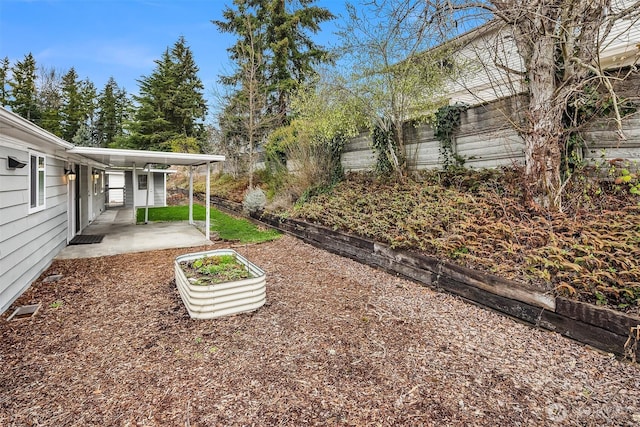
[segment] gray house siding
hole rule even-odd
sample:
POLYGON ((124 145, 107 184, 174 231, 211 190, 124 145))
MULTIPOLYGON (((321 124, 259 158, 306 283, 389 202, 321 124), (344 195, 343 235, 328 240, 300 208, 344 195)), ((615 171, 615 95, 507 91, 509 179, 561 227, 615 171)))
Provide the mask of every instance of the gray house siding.
POLYGON ((165 191, 165 173, 154 173, 153 176, 154 185, 153 186, 154 191, 153 192, 153 203, 155 207, 162 206, 166 206, 165 191))
POLYGON ((21 169, 8 169, 7 156, 12 156, 28 162, 29 152, 0 144, 0 307, 0 312, 4 312, 11 304, 50 264, 54 257, 67 243, 67 186, 64 180, 64 161, 54 156, 53 151, 39 148, 37 151, 45 155, 46 163, 45 194, 46 198, 45 209, 29 214, 29 165, 21 169))
POLYGON ((124 175, 125 179, 125 207, 129 208, 133 207, 133 180, 132 171, 125 171, 124 175))

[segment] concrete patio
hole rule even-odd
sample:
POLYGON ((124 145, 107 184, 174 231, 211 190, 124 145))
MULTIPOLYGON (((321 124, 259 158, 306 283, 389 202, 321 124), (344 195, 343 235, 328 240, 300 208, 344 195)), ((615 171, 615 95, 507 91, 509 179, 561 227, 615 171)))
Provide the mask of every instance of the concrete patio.
POLYGON ((123 209, 109 209, 104 212, 91 224, 83 231, 82 235, 105 235, 101 243, 73 245, 69 245, 58 254, 57 259, 87 258, 164 249, 203 246, 211 243, 197 227, 186 222, 162 222, 143 224, 134 224, 132 209, 123 209))

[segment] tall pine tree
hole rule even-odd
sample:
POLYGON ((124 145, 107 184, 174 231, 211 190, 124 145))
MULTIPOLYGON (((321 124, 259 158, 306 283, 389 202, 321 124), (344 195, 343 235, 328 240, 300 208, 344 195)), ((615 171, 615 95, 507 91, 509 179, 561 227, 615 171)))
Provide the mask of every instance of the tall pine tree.
POLYGON ((38 75, 37 96, 39 107, 42 113, 38 124, 43 128, 53 133, 58 136, 62 136, 60 111, 62 104, 62 94, 61 90, 62 82, 60 74, 53 68, 40 67, 38 75))
POLYGON ((97 98, 97 116, 95 128, 96 138, 96 143, 98 146, 105 147, 113 146, 116 142, 116 140, 124 135, 123 129, 129 105, 127 95, 124 89, 120 89, 112 76, 106 84, 104 88, 97 98))
POLYGON ((39 120, 40 112, 37 103, 36 74, 36 62, 31 53, 28 53, 22 61, 17 61, 11 69, 12 74, 12 78, 9 82, 10 92, 10 98, 8 101, 8 105, 13 112, 31 121, 36 122, 39 120))
POLYGON ((313 42, 309 34, 319 32, 321 23, 334 19, 334 15, 327 9, 312 5, 316 0, 299 0, 295 2, 299 7, 295 8, 292 1, 280 0, 233 0, 234 8, 228 7, 223 12, 223 20, 213 21, 220 31, 236 35, 237 43, 228 49, 231 59, 236 62, 236 68, 234 73, 221 78, 222 83, 237 88, 244 76, 241 61, 243 48, 248 44, 249 30, 257 32, 251 37, 262 42, 256 46, 264 60, 265 65, 261 78, 269 88, 269 102, 268 109, 271 114, 279 119, 273 125, 278 126, 287 122, 290 98, 290 94, 299 88, 313 73, 313 66, 331 60, 327 50, 313 42))
POLYGON ((62 122, 61 121, 62 138, 67 141, 71 141, 85 121, 85 113, 83 109, 83 101, 81 91, 81 85, 76 72, 73 66, 62 78, 62 105, 60 111, 62 122))
POLYGON ((198 69, 190 49, 187 45, 184 38, 180 37, 171 50, 166 49, 161 58, 155 61, 156 67, 150 76, 142 77, 139 81, 139 96, 134 97, 138 104, 130 127, 132 134, 127 142, 128 146, 140 149, 170 151, 193 145, 190 141, 197 141, 195 149, 200 152, 206 141, 204 122, 207 110, 203 92, 204 86, 197 75, 198 69), (181 144, 180 140, 189 141, 181 144))
POLYGON ((10 63, 8 57, 4 57, 0 62, 0 106, 7 106, 9 98, 9 77, 10 63))

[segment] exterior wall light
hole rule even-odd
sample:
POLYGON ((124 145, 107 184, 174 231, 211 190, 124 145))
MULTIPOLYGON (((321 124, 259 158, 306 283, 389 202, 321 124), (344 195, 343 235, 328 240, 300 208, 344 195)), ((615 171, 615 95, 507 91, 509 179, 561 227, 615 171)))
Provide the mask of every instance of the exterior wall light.
POLYGON ((76 177, 76 173, 73 170, 64 168, 64 174, 70 182, 71 181, 75 181, 76 177))
POLYGON ((14 169, 23 168, 27 163, 21 161, 14 157, 10 156, 8 156, 8 169, 14 169))

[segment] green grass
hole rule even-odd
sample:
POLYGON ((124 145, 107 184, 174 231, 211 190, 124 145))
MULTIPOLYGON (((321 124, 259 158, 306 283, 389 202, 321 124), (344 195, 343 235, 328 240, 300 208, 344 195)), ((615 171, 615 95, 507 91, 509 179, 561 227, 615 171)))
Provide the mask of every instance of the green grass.
MULTIPOLYGON (((270 229, 266 230, 262 230, 248 220, 235 218, 225 214, 216 209, 210 208, 211 230, 217 232, 220 238, 224 240, 235 241, 242 243, 257 243, 269 241, 276 239, 281 235, 278 231, 270 229)), ((186 204, 185 206, 174 206, 149 208, 148 217, 150 221, 187 221, 189 217, 189 208, 186 204)), ((197 221, 204 221, 206 210, 205 206, 193 204, 193 219, 197 221)), ((145 213, 144 208, 137 209, 137 222, 144 222, 144 217, 145 213)))

